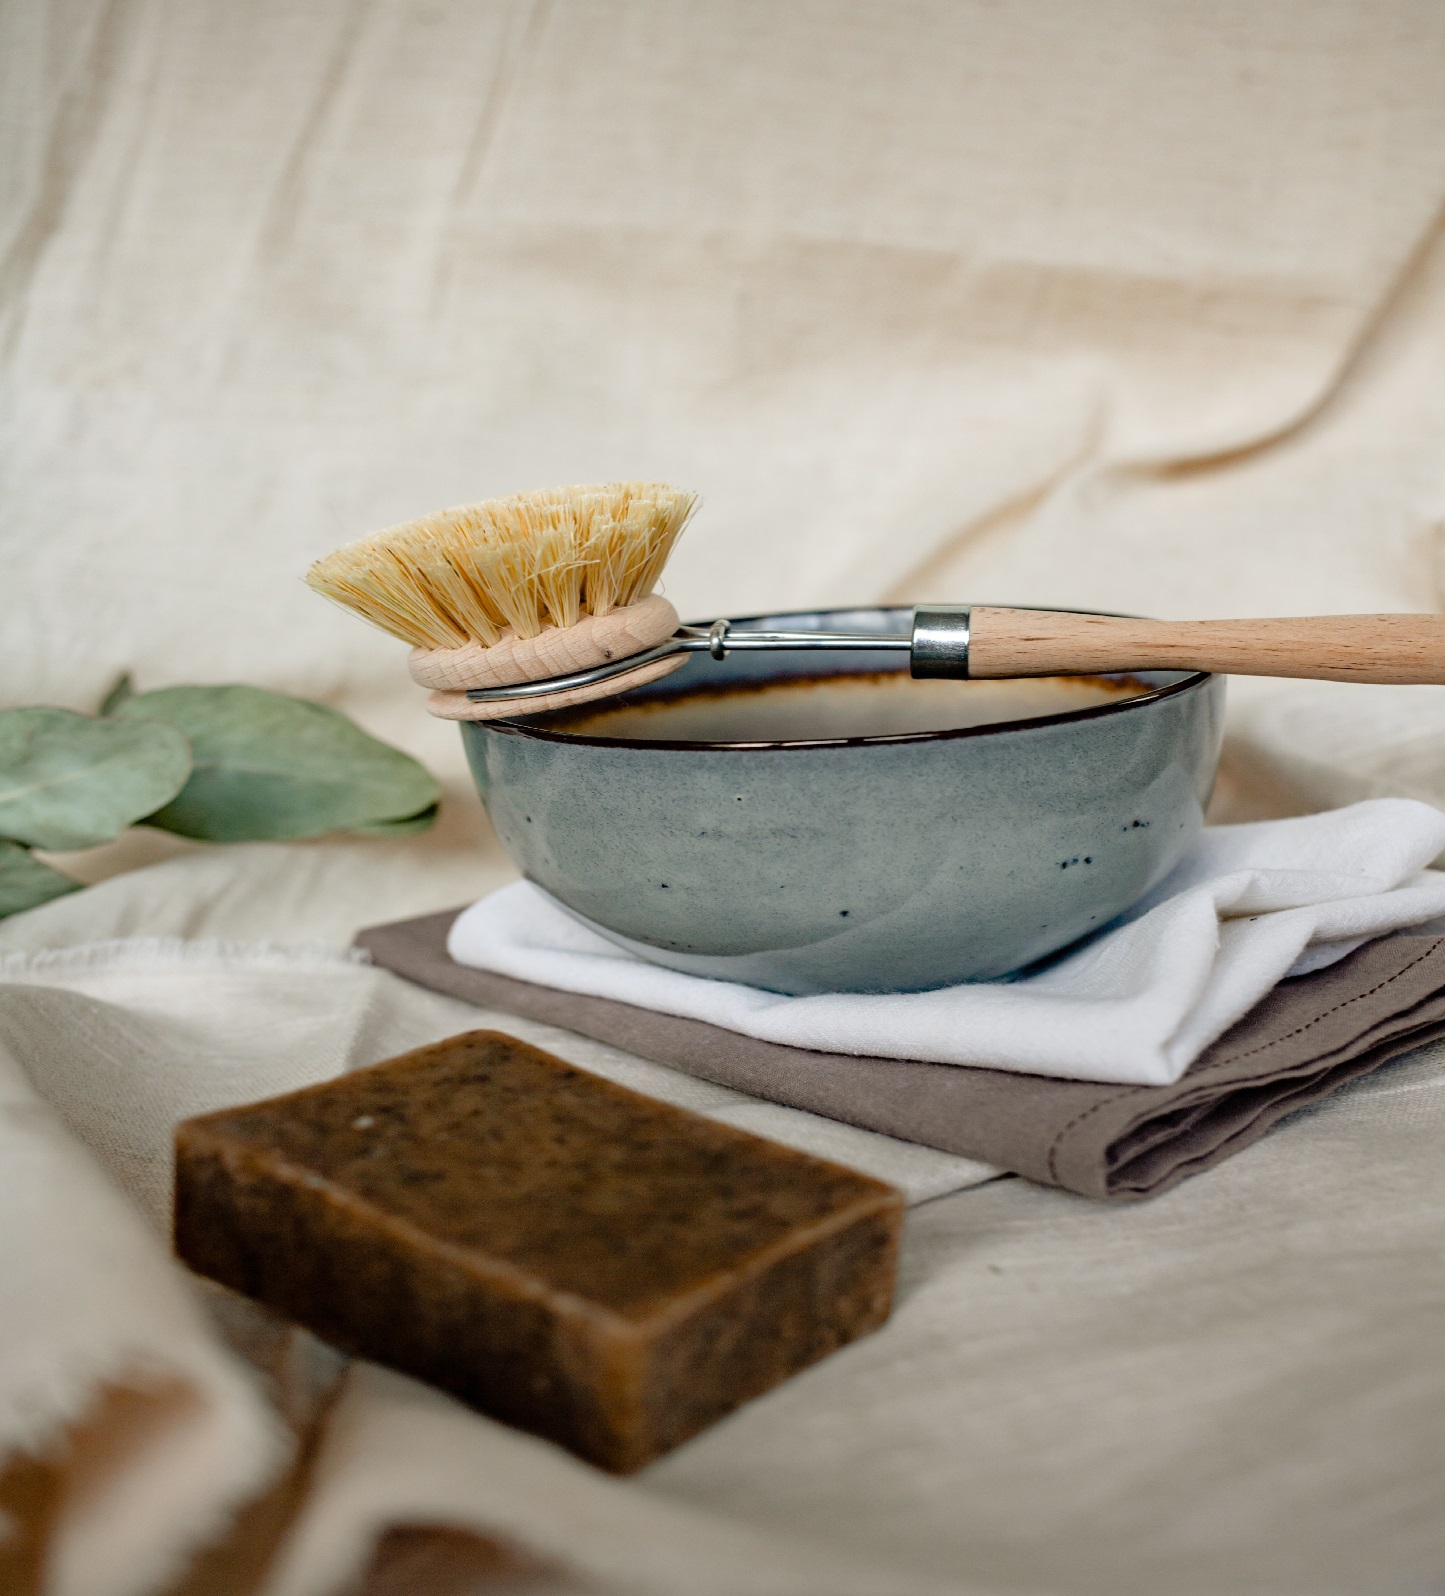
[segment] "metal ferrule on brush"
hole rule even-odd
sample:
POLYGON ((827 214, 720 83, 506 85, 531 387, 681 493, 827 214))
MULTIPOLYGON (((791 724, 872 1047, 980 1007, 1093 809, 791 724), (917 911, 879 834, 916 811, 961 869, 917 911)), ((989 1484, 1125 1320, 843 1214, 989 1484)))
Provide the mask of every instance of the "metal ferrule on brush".
POLYGON ((914 678, 968 679, 969 674, 969 657, 971 622, 971 608, 956 606, 918 606, 914 608, 910 655, 910 675, 914 678))

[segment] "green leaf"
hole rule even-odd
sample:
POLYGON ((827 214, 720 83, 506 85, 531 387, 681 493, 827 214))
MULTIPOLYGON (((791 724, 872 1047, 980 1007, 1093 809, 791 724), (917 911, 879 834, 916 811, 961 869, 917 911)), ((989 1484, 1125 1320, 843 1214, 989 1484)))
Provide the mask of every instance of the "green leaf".
POLYGON ((148 823, 194 838, 217 841, 283 840, 420 819, 421 812, 438 800, 440 788, 424 767, 404 753, 369 736, 341 713, 317 704, 244 685, 169 688, 133 696, 118 711, 121 723, 142 720, 171 722, 188 736, 195 754, 192 775, 176 798, 148 818, 148 823))
POLYGON ((429 829, 436 820, 440 805, 434 801, 416 814, 395 819, 355 826, 351 829, 359 834, 381 837, 392 837, 416 834, 429 829))
POLYGON ((80 889, 81 884, 35 859, 29 850, 13 842, 0 841, 0 919, 34 907, 80 889))
POLYGON ((173 727, 157 722, 98 720, 60 708, 21 708, 0 712, 0 838, 59 852, 104 843, 172 799, 181 790, 191 770, 191 752, 185 736, 173 727))
POLYGON ((97 713, 102 717, 113 716, 127 700, 134 696, 135 691, 132 675, 127 671, 123 671, 114 681, 102 700, 97 713))

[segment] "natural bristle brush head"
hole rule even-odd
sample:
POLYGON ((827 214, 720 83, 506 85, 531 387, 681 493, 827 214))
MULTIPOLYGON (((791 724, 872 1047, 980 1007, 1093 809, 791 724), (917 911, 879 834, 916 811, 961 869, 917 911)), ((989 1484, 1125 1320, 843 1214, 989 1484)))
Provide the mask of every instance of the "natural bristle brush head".
MULTIPOLYGON (((516 706, 468 704, 465 690, 531 681, 586 669, 655 646, 677 630, 678 614, 651 590, 698 500, 696 495, 663 483, 627 482, 535 491, 446 510, 374 534, 318 560, 305 575, 308 586, 411 645, 410 672, 421 685, 434 689, 427 708, 446 719, 490 718, 519 712, 516 706)), ((664 674, 683 661, 658 661, 604 687, 607 696, 664 674)), ((527 713, 556 706, 550 697, 532 701, 527 713)), ((558 703, 585 701, 578 693, 556 695, 558 703)))
POLYGON ((535 638, 547 627, 571 628, 586 616, 602 617, 649 594, 696 503, 696 495, 663 483, 626 482, 535 491, 446 510, 372 534, 317 561, 305 576, 310 587, 401 639, 424 649, 455 648, 470 642, 492 647, 510 633, 521 639, 535 638))

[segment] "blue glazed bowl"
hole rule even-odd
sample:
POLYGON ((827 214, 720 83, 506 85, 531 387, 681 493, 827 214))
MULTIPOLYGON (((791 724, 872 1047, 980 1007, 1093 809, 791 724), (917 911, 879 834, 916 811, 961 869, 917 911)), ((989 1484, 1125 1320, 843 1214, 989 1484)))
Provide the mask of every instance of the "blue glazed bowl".
MULTIPOLYGON (((1201 673, 1160 672, 1128 679, 1133 693, 1082 709, 955 729, 751 742, 680 740, 637 735, 638 715, 628 715, 627 735, 607 735, 606 705, 462 727, 469 762, 494 826, 517 866, 579 919, 615 943, 670 969, 792 993, 913 991, 1010 975, 1097 930, 1134 903, 1175 865, 1197 836, 1215 776, 1222 728, 1224 680, 1201 673)), ((874 678, 895 696, 914 692, 903 655, 883 653, 735 654, 722 663, 697 655, 673 675, 613 703, 648 711, 660 727, 695 708, 827 678, 828 690, 855 691, 854 678, 874 678)), ((908 609, 865 609, 736 618, 736 627, 906 631, 908 609)))

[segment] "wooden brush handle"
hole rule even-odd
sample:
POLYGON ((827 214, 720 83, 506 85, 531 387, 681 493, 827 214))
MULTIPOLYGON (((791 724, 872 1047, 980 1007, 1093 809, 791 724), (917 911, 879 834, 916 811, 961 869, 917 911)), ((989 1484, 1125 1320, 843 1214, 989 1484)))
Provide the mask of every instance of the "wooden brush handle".
POLYGON ((968 674, 975 678, 1106 673, 1168 669, 1187 669, 1232 674, 1400 684, 1445 683, 1445 617, 1419 614, 1376 614, 1186 622, 1167 622, 1067 613, 973 607, 968 652, 968 674))

